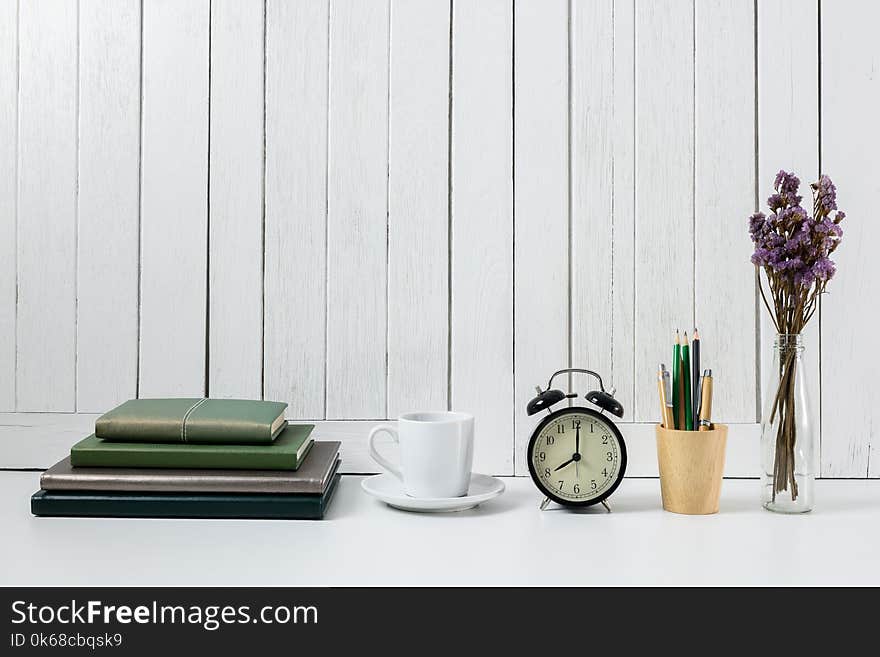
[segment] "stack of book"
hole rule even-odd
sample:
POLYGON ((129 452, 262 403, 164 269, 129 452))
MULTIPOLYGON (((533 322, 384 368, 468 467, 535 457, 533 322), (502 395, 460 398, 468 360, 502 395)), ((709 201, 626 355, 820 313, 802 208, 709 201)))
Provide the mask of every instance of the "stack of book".
POLYGON ((97 419, 94 433, 73 446, 68 456, 41 475, 41 488, 31 499, 32 514, 40 516, 73 516, 322 519, 339 480, 339 443, 314 441, 311 436, 313 425, 288 424, 283 415, 288 404, 270 401, 203 399, 142 399, 128 401, 97 419))

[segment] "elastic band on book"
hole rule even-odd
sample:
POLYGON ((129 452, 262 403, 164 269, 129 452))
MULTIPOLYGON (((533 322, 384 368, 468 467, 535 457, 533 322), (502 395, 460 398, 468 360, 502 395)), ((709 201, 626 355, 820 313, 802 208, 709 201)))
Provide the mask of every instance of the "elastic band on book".
POLYGON ((185 444, 186 440, 186 425, 188 418, 192 412, 202 404, 207 401, 207 398, 201 399, 191 406, 185 414, 182 423, 181 431, 182 435, 182 440, 185 444))

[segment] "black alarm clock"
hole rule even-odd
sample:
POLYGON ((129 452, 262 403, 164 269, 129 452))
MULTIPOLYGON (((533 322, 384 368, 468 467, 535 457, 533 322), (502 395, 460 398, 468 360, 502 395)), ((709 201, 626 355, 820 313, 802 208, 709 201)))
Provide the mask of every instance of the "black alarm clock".
POLYGON ((624 476, 627 463, 626 446, 620 430, 607 414, 623 418, 623 406, 604 387, 600 376, 591 370, 576 368, 566 368, 556 372, 551 376, 546 389, 536 388, 538 395, 527 404, 527 414, 531 416, 543 411, 549 412, 534 429, 528 444, 527 461, 531 477, 545 498, 541 506, 542 511, 552 501, 568 507, 587 507, 601 502, 610 512, 606 500, 619 486, 624 476), (565 373, 582 373, 594 376, 599 382, 599 390, 589 392, 583 397, 597 408, 581 406, 565 406, 553 411, 552 407, 563 400, 578 398, 578 393, 567 394, 552 387, 554 377, 565 373))

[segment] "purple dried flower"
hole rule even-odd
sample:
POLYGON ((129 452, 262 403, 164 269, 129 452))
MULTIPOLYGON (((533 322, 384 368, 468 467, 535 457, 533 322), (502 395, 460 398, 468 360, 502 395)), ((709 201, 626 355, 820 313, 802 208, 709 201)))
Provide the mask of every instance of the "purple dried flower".
POLYGON ((815 262, 812 267, 812 272, 818 280, 829 281, 834 275, 836 271, 835 263, 827 257, 822 257, 815 262))
POLYGON ((751 261, 754 265, 759 266, 765 266, 767 259, 767 250, 763 248, 757 248, 751 257, 751 261))
POLYGON ((775 297, 770 296, 777 307, 771 310, 778 330, 799 332, 815 310, 816 295, 823 293, 827 282, 835 275, 836 266, 829 256, 838 246, 843 233, 840 225, 846 215, 837 209, 836 188, 830 178, 824 175, 811 185, 813 193, 813 213, 801 206, 802 197, 797 194, 800 182, 795 174, 780 170, 774 180, 775 192, 766 200, 772 212, 767 217, 760 211, 749 216, 749 232, 754 248, 751 258, 752 263, 763 269, 775 297), (791 290, 780 295, 778 290, 791 290))
POLYGON ((776 271, 785 271, 786 267, 786 256, 784 250, 781 248, 773 248, 769 250, 766 259, 766 266, 767 266, 776 271))
POLYGON ((808 288, 812 286, 816 277, 811 268, 803 268, 794 274, 794 280, 795 284, 804 288, 808 288))
POLYGON ((756 241, 758 237, 765 228, 766 224, 766 220, 765 215, 761 212, 757 212, 749 217, 749 231, 753 241, 756 241))
POLYGON ((785 199, 782 194, 776 193, 767 198, 767 204, 773 212, 777 212, 781 209, 784 208, 786 204, 785 199))
POLYGON ((784 191, 772 194, 767 200, 767 204, 775 213, 787 207, 799 205, 802 200, 802 196, 795 194, 799 181, 794 177, 794 184, 790 183, 786 180, 785 185, 794 186, 794 191, 784 191))
POLYGON ((779 212, 777 218, 779 223, 789 227, 793 224, 807 219, 809 215, 803 207, 798 205, 794 206, 788 207, 779 212))
POLYGON ((794 257, 780 264, 779 269, 781 271, 790 271, 795 272, 803 268, 803 262, 800 257, 794 257))
POLYGON ((798 190, 800 183, 800 181, 798 177, 792 173, 789 173, 781 169, 777 174, 775 179, 774 186, 775 189, 782 194, 791 195, 795 195, 798 190))
POLYGON ((811 233, 810 222, 804 221, 800 225, 793 233, 790 239, 786 243, 786 248, 792 251, 794 251, 801 247, 809 244, 811 240, 811 233))
POLYGON ((812 185, 817 193, 817 204, 820 211, 823 215, 827 215, 832 211, 837 209, 836 198, 836 187, 828 176, 823 174, 820 178, 818 182, 812 185))

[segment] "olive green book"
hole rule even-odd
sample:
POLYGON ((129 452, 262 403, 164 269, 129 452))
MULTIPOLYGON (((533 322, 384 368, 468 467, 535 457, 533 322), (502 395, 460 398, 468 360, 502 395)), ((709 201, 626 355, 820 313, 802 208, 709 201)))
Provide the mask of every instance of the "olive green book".
POLYGON ((282 402, 259 400, 198 398, 172 398, 168 399, 135 399, 127 401, 98 418, 95 424, 95 435, 101 439, 125 442, 219 444, 269 444, 284 430, 287 404, 282 402))
POLYGON ((72 447, 70 460, 72 467, 168 468, 267 470, 296 470, 302 462, 313 442, 311 436, 314 425, 288 425, 273 443, 264 445, 165 443, 115 442, 103 440, 92 434, 72 447))

